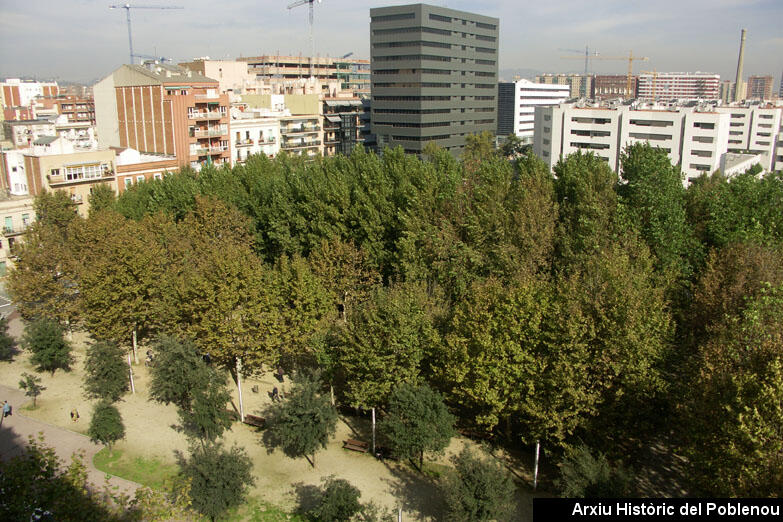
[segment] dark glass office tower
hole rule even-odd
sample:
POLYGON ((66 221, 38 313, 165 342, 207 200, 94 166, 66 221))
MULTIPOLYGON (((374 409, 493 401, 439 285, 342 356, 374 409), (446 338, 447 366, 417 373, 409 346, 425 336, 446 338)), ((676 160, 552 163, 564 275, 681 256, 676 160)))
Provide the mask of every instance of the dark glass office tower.
POLYGON ((488 131, 494 134, 497 130, 498 64, 499 19, 423 4, 408 5, 371 9, 371 82, 372 104, 371 126, 379 148, 401 146, 409 153, 419 153, 430 140, 457 156, 461 153, 467 135, 488 131))

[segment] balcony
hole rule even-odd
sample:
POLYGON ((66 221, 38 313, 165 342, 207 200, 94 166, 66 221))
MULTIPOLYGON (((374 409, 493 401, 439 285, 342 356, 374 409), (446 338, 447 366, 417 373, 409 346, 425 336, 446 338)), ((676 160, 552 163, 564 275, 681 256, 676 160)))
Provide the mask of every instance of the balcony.
POLYGON ((270 137, 265 139, 263 138, 259 139, 258 142, 259 145, 272 144, 276 143, 276 138, 274 137, 270 137))
POLYGON ((304 125, 300 126, 293 126, 281 129, 282 134, 310 133, 319 132, 321 129, 321 127, 317 125, 304 125))
POLYGON ((194 96, 196 100, 206 100, 219 99, 221 95, 216 92, 217 93, 205 94, 195 94, 194 96))
POLYGON ((25 233, 28 228, 30 227, 30 223, 24 223, 19 227, 3 227, 3 235, 6 237, 12 237, 20 235, 25 233))
POLYGON ((192 112, 188 113, 188 119, 193 120, 199 121, 204 120, 212 120, 224 118, 226 114, 218 111, 207 111, 205 112, 192 112))
POLYGON ((83 203, 83 198, 82 194, 71 194, 70 197, 73 203, 79 205, 83 203))
POLYGON ((228 150, 228 148, 223 146, 212 146, 208 149, 210 154, 222 153, 228 150))
POLYGON ((296 149, 314 147, 321 145, 321 140, 312 140, 304 142, 296 141, 284 141, 281 146, 281 148, 286 149, 296 149))
POLYGON ((196 130, 194 134, 196 138, 210 137, 221 136, 226 135, 228 131, 226 128, 221 127, 219 128, 204 130, 196 130))
POLYGON ((239 147, 252 146, 253 144, 253 140, 249 139, 245 139, 243 140, 239 140, 235 142, 235 146, 239 147))
POLYGON ((76 175, 66 176, 61 174, 59 175, 48 174, 47 177, 50 187, 53 187, 63 185, 103 181, 114 179, 114 171, 109 170, 97 175, 92 175, 88 176, 82 175, 76 175))

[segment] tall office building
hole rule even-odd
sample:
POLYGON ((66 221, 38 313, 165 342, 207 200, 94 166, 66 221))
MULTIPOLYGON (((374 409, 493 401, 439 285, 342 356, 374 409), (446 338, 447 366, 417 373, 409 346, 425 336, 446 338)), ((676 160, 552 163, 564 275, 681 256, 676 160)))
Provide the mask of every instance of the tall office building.
POLYGON ((498 40, 499 19, 423 4, 408 5, 371 9, 371 78, 372 104, 371 127, 379 148, 402 146, 406 152, 418 154, 431 141, 457 155, 461 153, 467 136, 485 131, 495 133, 497 125, 498 40))
POLYGON ((747 83, 747 90, 746 94, 748 99, 765 100, 771 100, 774 87, 774 79, 772 75, 768 75, 766 76, 749 76, 747 83))

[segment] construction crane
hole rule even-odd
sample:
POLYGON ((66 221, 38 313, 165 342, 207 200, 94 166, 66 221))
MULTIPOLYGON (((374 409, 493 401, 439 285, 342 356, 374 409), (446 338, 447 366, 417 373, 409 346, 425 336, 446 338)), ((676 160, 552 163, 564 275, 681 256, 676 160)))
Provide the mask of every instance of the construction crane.
MULTIPOLYGON (((580 50, 570 49, 558 49, 558 51, 565 52, 584 54, 585 65, 584 74, 587 75, 589 74, 588 69, 588 63, 589 59, 599 56, 599 53, 594 50, 590 53, 589 47, 585 46, 584 52, 580 50)), ((569 59, 573 59, 576 57, 563 57, 569 59)))
POLYGON ((134 55, 132 41, 131 19, 130 10, 133 9, 157 9, 161 10, 184 9, 184 7, 178 6, 146 6, 132 5, 129 3, 122 5, 110 5, 109 9, 126 9, 126 14, 128 31, 129 51, 129 62, 132 66, 135 57, 139 55, 134 55))
POLYGON ((162 63, 168 62, 173 64, 174 60, 169 58, 143 54, 133 54, 133 57, 141 59, 152 60, 162 63))
POLYGON ((353 52, 350 52, 346 54, 342 56, 341 55, 341 59, 345 59, 348 58, 354 54, 353 52))
MULTIPOLYGON (((628 56, 593 56, 592 59, 605 60, 628 60, 628 67, 626 93, 630 99, 632 92, 633 61, 648 61, 649 57, 642 57, 634 56, 632 51, 630 51, 628 56)), ((563 56, 562 59, 582 59, 569 56, 563 56)))
POLYGON ((298 0, 293 2, 287 6, 288 10, 304 5, 309 5, 309 35, 311 50, 311 57, 314 57, 313 29, 314 15, 314 5, 316 2, 320 4, 322 0, 298 0))

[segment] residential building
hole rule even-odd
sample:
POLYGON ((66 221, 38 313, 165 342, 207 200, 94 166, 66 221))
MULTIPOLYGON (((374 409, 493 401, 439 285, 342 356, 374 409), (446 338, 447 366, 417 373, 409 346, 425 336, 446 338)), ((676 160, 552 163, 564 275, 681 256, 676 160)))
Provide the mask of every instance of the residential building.
POLYGON ((593 152, 607 162, 614 171, 620 170, 619 155, 625 146, 639 142, 647 142, 666 151, 672 163, 680 165, 687 182, 705 172, 710 173, 720 168, 721 157, 728 151, 730 114, 717 112, 708 106, 700 106, 663 108, 641 104, 633 105, 617 105, 598 104, 591 106, 582 104, 564 103, 557 106, 536 108, 534 152, 552 167, 562 158, 578 150, 593 152))
POLYGON ((33 141, 43 136, 51 136, 56 134, 55 123, 48 119, 32 119, 30 120, 7 120, 3 122, 4 132, 5 139, 11 142, 15 148, 23 148, 31 146, 33 141))
POLYGON ((763 101, 772 99, 774 83, 774 78, 771 74, 766 76, 750 76, 747 81, 746 99, 751 100, 758 100, 763 101))
POLYGON ((761 159, 761 164, 765 171, 775 170, 775 159, 781 124, 783 124, 783 107, 777 107, 769 105, 736 104, 724 107, 717 107, 714 111, 730 115, 729 126, 728 151, 734 153, 741 153, 758 155, 761 159))
POLYGON ((354 59, 356 60, 335 59, 336 77, 340 83, 342 90, 351 91, 358 96, 370 96, 371 73, 370 60, 354 59))
POLYGON ((275 111, 268 109, 249 108, 245 105, 240 107, 234 106, 231 110, 231 130, 232 134, 231 145, 231 160, 233 165, 243 163, 252 155, 262 153, 271 158, 275 157, 280 150, 280 118, 284 116, 290 116, 290 111, 284 110, 275 111))
POLYGON ((631 90, 628 94, 628 79, 627 75, 595 75, 593 82, 593 88, 592 95, 588 97, 600 100, 617 98, 634 99, 637 97, 637 92, 639 79, 636 75, 631 77, 631 90))
POLYGON ((734 82, 729 80, 724 80, 720 82, 719 95, 719 99, 722 103, 727 104, 732 102, 733 98, 734 82))
POLYGON ((356 145, 363 142, 361 117, 364 112, 363 102, 359 98, 347 99, 332 99, 328 98, 323 101, 323 122, 324 156, 333 156, 337 154, 350 155, 356 145))
POLYGON ((116 155, 115 159, 116 171, 116 188, 118 193, 122 193, 134 184, 155 179, 161 179, 166 173, 177 171, 179 167, 176 156, 169 156, 143 153, 130 148, 113 148, 116 155))
POLYGON ((570 89, 569 85, 553 84, 539 84, 523 79, 512 82, 499 82, 498 87, 498 121, 497 136, 506 136, 514 133, 525 143, 533 143, 535 107, 542 106, 557 105, 570 97, 570 89))
POLYGON ((27 183, 30 195, 35 196, 44 191, 63 190, 71 196, 72 200, 76 203, 79 214, 86 217, 88 208, 88 198, 94 187, 98 184, 108 184, 116 193, 115 164, 115 151, 111 149, 82 152, 60 153, 39 150, 33 150, 24 154, 27 183))
POLYGON ((48 82, 26 81, 18 79, 8 79, 0 83, 3 93, 3 100, 4 106, 14 107, 29 106, 38 97, 47 97, 56 96, 59 92, 59 88, 56 82, 48 82))
POLYGON ((105 147, 132 148, 144 153, 176 156, 179 166, 189 166, 198 171, 204 163, 221 164, 230 162, 229 138, 230 134, 229 97, 219 92, 219 83, 215 80, 181 67, 149 62, 142 65, 124 65, 96 84, 93 89, 95 104, 99 145, 105 147))
POLYGON ((0 278, 5 277, 8 269, 13 265, 13 250, 16 243, 20 241, 22 236, 35 219, 35 213, 33 207, 33 198, 29 196, 1 196, 0 201, 0 218, 2 218, 2 233, 0 237, 0 278))
POLYGON ((54 99, 58 114, 65 116, 69 122, 86 122, 93 126, 96 124, 95 117, 95 111, 94 100, 90 98, 65 97, 67 98, 60 98, 54 99))
POLYGON ((638 98, 649 100, 655 99, 662 100, 720 100, 720 78, 718 74, 698 72, 658 72, 641 74, 638 78, 638 98))
POLYGON ((7 194, 13 196, 25 196, 29 194, 27 183, 27 177, 25 169, 25 161, 24 156, 25 150, 14 149, 0 151, 0 181, 1 195, 7 194))
POLYGON ((428 142, 432 142, 456 155, 461 154, 468 135, 486 132, 494 133, 497 128, 497 96, 499 19, 476 14, 423 4, 414 4, 371 9, 371 59, 372 101, 371 129, 379 148, 402 146, 408 153, 420 154, 428 142))
POLYGON ((224 60, 211 60, 207 58, 200 58, 190 62, 180 63, 179 65, 199 75, 217 80, 219 85, 218 89, 221 94, 229 92, 240 93, 244 92, 247 85, 255 82, 255 74, 251 75, 248 70, 248 63, 244 61, 224 60))
POLYGON ((323 149, 321 119, 320 114, 311 114, 309 115, 297 115, 281 117, 279 121, 280 123, 280 150, 290 154, 304 156, 308 158, 313 158, 319 154, 323 155, 323 149))
POLYGON ((543 84, 568 85, 570 89, 569 98, 592 98, 594 91, 594 76, 574 73, 566 74, 545 74, 536 76, 535 83, 543 84))

